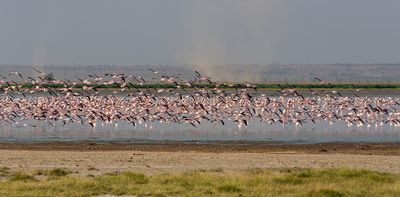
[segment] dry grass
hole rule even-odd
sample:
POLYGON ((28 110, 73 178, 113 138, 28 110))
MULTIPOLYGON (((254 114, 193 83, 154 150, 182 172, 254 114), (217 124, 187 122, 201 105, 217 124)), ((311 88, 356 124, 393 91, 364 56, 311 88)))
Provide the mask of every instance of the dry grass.
POLYGON ((256 168, 238 172, 227 172, 219 170, 192 171, 181 173, 161 173, 149 176, 140 173, 128 172, 106 174, 97 176, 82 177, 72 174, 66 169, 57 169, 39 173, 48 177, 41 180, 35 179, 37 175, 24 172, 10 172, 6 169, 4 174, 7 178, 0 182, 0 196, 94 196, 107 194, 118 195, 153 196, 331 196, 335 197, 344 196, 400 196, 400 175, 362 170, 340 169, 260 169, 256 168))

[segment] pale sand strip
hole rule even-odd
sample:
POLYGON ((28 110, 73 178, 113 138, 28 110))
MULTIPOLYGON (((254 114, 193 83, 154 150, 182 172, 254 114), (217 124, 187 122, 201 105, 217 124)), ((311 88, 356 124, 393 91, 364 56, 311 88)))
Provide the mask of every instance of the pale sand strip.
POLYGON ((0 167, 5 166, 9 167, 13 170, 25 170, 32 171, 38 169, 48 169, 58 167, 65 167, 74 171, 81 175, 90 174, 99 174, 107 172, 122 171, 134 171, 147 173, 164 172, 180 172, 191 170, 221 169, 225 171, 231 171, 242 170, 250 168, 291 168, 295 167, 304 168, 328 168, 337 167, 356 168, 374 170, 388 172, 400 173, 400 156, 361 155, 341 154, 300 154, 278 153, 234 153, 230 152, 224 153, 181 152, 157 152, 135 151, 92 151, 88 152, 76 151, 39 151, 17 150, 0 150, 0 167))

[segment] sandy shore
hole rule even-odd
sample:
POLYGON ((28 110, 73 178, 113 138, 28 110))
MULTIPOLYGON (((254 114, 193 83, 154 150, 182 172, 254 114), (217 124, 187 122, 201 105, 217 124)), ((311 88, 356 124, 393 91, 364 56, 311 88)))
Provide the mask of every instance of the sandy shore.
POLYGON ((227 171, 244 170, 250 168, 333 168, 340 167, 365 169, 389 172, 400 173, 400 144, 321 144, 297 145, 256 143, 252 144, 233 143, 219 144, 192 144, 176 143, 154 144, 104 144, 82 143, 53 143, 31 144, 11 144, 5 143, 0 145, 0 166, 6 166, 16 171, 21 170, 33 171, 39 169, 49 169, 59 167, 66 167, 79 175, 96 174, 118 171, 135 171, 147 173, 166 172, 180 172, 190 170, 220 170, 227 171))

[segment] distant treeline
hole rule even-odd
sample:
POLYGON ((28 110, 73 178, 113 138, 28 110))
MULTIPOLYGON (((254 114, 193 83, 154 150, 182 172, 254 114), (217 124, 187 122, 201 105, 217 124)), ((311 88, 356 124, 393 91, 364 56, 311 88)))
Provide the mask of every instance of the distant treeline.
MULTIPOLYGON (((225 89, 254 88, 257 89, 285 89, 289 88, 300 89, 400 89, 400 84, 396 83, 397 84, 365 83, 358 83, 354 84, 346 83, 318 84, 320 83, 261 83, 259 84, 252 84, 250 87, 249 84, 218 84, 220 85, 212 84, 195 84, 195 87, 200 88, 215 88, 218 86, 218 88, 225 89)), ((177 85, 173 84, 145 84, 141 85, 137 84, 130 84, 125 86, 125 88, 134 89, 156 89, 177 88, 177 85)), ((79 84, 69 86, 75 88, 83 88, 84 86, 91 87, 99 89, 117 89, 122 88, 120 83, 113 84, 79 84)), ((65 88, 65 84, 55 84, 50 83, 46 84, 41 84, 39 88, 65 88)), ((26 83, 22 84, 22 88, 31 89, 37 86, 33 84, 26 83)), ((183 85, 179 85, 183 88, 189 89, 194 88, 183 85)), ((2 87, 6 87, 9 85, 5 85, 2 87)))

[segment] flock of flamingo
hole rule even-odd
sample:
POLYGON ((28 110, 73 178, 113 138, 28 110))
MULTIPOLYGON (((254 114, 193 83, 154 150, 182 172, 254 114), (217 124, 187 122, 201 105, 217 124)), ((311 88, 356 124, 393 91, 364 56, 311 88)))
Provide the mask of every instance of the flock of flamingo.
POLYGON ((105 124, 116 124, 122 121, 130 123, 135 127, 138 123, 147 125, 153 122, 174 123, 185 123, 196 127, 204 122, 225 125, 226 121, 233 121, 239 127, 245 127, 253 121, 260 121, 266 124, 292 124, 299 126, 324 121, 331 123, 345 123, 350 127, 373 126, 377 127, 388 124, 396 127, 400 125, 400 103, 399 98, 387 98, 350 96, 344 96, 335 90, 328 94, 311 90, 309 96, 302 95, 294 88, 283 88, 274 96, 258 93, 255 85, 249 84, 242 84, 239 89, 232 85, 222 84, 233 87, 229 90, 221 88, 221 84, 214 82, 209 78, 195 71, 193 80, 184 80, 177 76, 168 75, 156 70, 148 69, 164 84, 174 84, 173 88, 160 88, 156 89, 136 88, 146 84, 146 80, 142 77, 120 73, 109 73, 102 75, 91 74, 85 79, 80 79, 76 81, 56 80, 49 81, 44 78, 45 73, 33 67, 37 73, 38 77, 24 76, 16 71, 0 76, 4 80, 0 80, 0 121, 4 124, 22 124, 27 127, 35 127, 35 123, 22 123, 26 120, 34 120, 34 122, 44 122, 55 127, 71 124, 81 124, 94 127, 105 124), (101 93, 95 84, 118 84, 118 89, 108 90, 109 94, 101 93), (63 84, 63 88, 48 88, 47 83, 63 84), (206 88, 198 84, 213 84, 213 88, 206 88), (33 88, 22 88, 25 83, 33 84, 33 88), (16 78, 23 83, 17 81, 11 78, 16 78))

